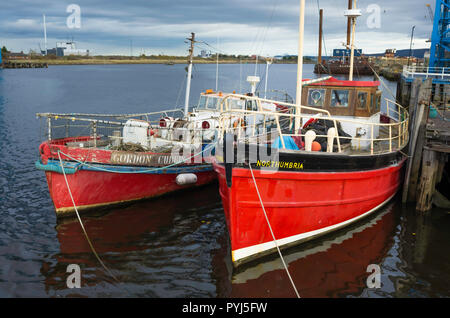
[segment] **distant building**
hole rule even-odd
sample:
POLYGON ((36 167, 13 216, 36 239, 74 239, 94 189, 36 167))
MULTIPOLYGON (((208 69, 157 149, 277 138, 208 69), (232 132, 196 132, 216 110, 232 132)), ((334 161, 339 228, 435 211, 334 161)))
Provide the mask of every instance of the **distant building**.
MULTIPOLYGON (((56 44, 56 48, 48 49, 47 51, 47 55, 55 55, 60 57, 65 56, 71 56, 75 55, 80 56, 89 56, 89 50, 83 49, 77 49, 76 46, 75 42, 71 41, 66 41, 68 42, 57 42, 56 44)), ((45 55, 45 51, 42 51, 42 54, 45 55)))
POLYGON ((67 56, 74 55, 89 56, 89 50, 83 49, 77 49, 76 46, 75 42, 71 41, 66 41, 68 42, 57 42, 56 47, 57 52, 57 56, 67 56))
POLYGON ((210 51, 202 50, 201 49, 201 53, 200 51, 199 57, 204 58, 208 58, 212 56, 212 55, 210 51))
POLYGON ((3 53, 3 58, 6 60, 10 59, 17 60, 29 60, 30 58, 30 56, 22 51, 18 53, 13 52, 3 53))
POLYGON ((394 58, 396 53, 396 49, 386 49, 384 56, 384 57, 389 58, 394 58))

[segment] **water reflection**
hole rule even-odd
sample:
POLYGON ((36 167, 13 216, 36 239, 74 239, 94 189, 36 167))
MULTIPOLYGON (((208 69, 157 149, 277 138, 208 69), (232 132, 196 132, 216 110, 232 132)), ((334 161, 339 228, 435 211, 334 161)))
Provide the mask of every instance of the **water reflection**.
POLYGON ((94 246, 104 262, 121 282, 117 284, 106 273, 95 258, 82 232, 80 225, 76 219, 64 220, 56 227, 61 252, 53 256, 51 260, 43 264, 41 272, 45 277, 46 290, 50 295, 79 296, 135 296, 158 297, 211 297, 215 295, 215 285, 209 274, 212 270, 211 259, 214 251, 221 247, 217 243, 217 236, 225 234, 224 220, 216 183, 196 190, 178 193, 159 199, 138 203, 128 207, 103 212, 101 216, 82 216, 83 223, 94 246), (82 288, 77 291, 67 290, 65 281, 67 276, 66 269, 70 263, 80 264, 82 271, 82 288))
POLYGON ((425 214, 416 212, 414 206, 399 207, 400 219, 396 228, 396 233, 394 237, 395 243, 389 252, 390 257, 385 260, 383 269, 386 276, 390 279, 392 286, 386 284, 380 291, 365 291, 364 295, 371 296, 416 297, 450 297, 450 231, 450 211, 435 208, 425 214))
MULTIPOLYGON (((65 220, 57 224, 57 237, 60 244, 60 252, 47 258, 42 264, 41 273, 45 278, 45 291, 50 296, 106 297, 296 297, 278 255, 269 256, 234 270, 230 260, 230 245, 220 200, 217 194, 217 184, 200 190, 180 193, 156 200, 138 203, 128 207, 108 211, 96 216, 84 216, 83 220, 92 241, 104 261, 121 283, 114 282, 102 268, 93 255, 84 237, 77 219, 65 220), (67 264, 80 264, 82 271, 82 288, 78 290, 68 290, 65 282, 67 264)), ((448 245, 449 239, 448 228, 450 221, 446 212, 425 216, 415 214, 395 201, 373 215, 341 231, 282 252, 290 272, 302 297, 408 297, 449 296, 450 254, 441 248, 448 245), (381 289, 367 289, 366 282, 369 275, 366 271, 368 264, 378 264, 381 268, 381 289)))
MULTIPOLYGON (((360 293, 365 286, 367 276, 366 269, 369 264, 380 264, 392 244, 392 237, 395 227, 395 216, 392 203, 374 216, 335 234, 283 252, 283 256, 301 297, 335 297, 360 293)), ((295 294, 282 264, 279 258, 273 257, 272 259, 249 266, 237 272, 232 276, 230 292, 231 297, 295 297, 295 294)))

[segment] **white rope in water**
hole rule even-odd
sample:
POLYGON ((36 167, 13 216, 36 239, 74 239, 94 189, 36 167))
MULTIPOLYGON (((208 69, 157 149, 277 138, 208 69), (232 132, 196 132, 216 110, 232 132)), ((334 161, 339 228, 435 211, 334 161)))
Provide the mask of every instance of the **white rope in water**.
POLYGON ((249 164, 250 172, 251 172, 253 180, 260 202, 267 223, 273 239, 284 267, 287 274, 294 290, 296 294, 297 298, 301 298, 293 281, 288 269, 281 252, 274 234, 270 223, 260 194, 259 189, 257 185, 256 180, 254 176, 252 168, 250 162, 249 164))
POLYGON ((60 151, 58 151, 58 155, 61 166, 63 173, 66 185, 71 199, 78 219, 81 226, 83 232, 92 251, 100 263, 107 272, 116 282, 121 283, 107 267, 103 262, 97 253, 88 235, 81 219, 78 211, 72 194, 70 188, 65 172, 63 165, 63 162, 60 155, 60 151))

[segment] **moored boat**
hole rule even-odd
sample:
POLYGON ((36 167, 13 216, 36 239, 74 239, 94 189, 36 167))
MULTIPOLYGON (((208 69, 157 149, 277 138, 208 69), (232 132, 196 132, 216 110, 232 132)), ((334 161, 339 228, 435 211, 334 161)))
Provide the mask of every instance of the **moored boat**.
MULTIPOLYGON (((406 112, 401 109, 403 120, 398 121, 390 117, 391 123, 371 123, 372 127, 390 127, 389 130, 399 130, 401 134, 388 136, 377 135, 373 138, 354 135, 346 136, 339 135, 334 127, 329 128, 326 134, 320 135, 312 129, 305 129, 294 133, 287 128, 277 124, 274 131, 267 133, 257 126, 251 129, 260 133, 248 137, 238 138, 237 128, 223 127, 224 137, 230 137, 227 142, 223 142, 224 151, 217 153, 214 167, 219 177, 219 185, 231 241, 232 261, 236 265, 275 251, 277 246, 283 247, 302 242, 341 228, 366 216, 383 206, 396 194, 401 182, 401 169, 406 159, 402 152, 407 143, 406 112), (327 151, 314 151, 313 143, 318 143, 314 140, 324 139, 327 151), (350 145, 359 143, 370 143, 367 148, 354 148, 350 145), (300 146, 295 142, 296 138, 301 140, 300 146), (313 134, 314 138, 309 138, 313 134)), ((265 113, 276 117, 281 122, 283 117, 289 117, 293 123, 297 117, 303 120, 309 118, 308 114, 298 115, 265 113)), ((345 121, 331 115, 325 119, 338 125, 345 121)), ((241 116, 246 117, 255 115, 246 110, 241 116)), ((301 107, 304 111, 313 109, 307 107, 301 107)))
MULTIPOLYGON (((396 193, 400 186, 402 170, 406 157, 403 153, 408 140, 408 113, 401 105, 388 100, 384 112, 380 111, 381 93, 378 89, 379 81, 367 82, 353 81, 351 72, 349 81, 341 81, 331 78, 320 81, 303 81, 301 77, 301 60, 299 60, 299 72, 296 104, 277 102, 289 112, 277 113, 266 111, 238 110, 225 109, 221 116, 219 138, 221 142, 215 155, 214 169, 218 174, 220 191, 230 237, 232 262, 236 266, 288 246, 306 241, 336 230, 359 220, 384 206, 396 193), (232 127, 229 118, 240 119, 248 124, 243 127, 232 127), (259 116, 265 119, 259 122, 247 120, 259 116)), ((257 97, 232 95, 224 97, 224 105, 227 98, 239 98, 256 103, 274 103, 257 97)), ((353 13, 355 20, 358 13, 353 13)))
MULTIPOLYGON (((101 115, 102 119, 92 115, 37 114, 46 119, 48 124, 48 139, 39 146, 40 159, 36 163, 36 167, 45 172, 51 198, 58 216, 72 215, 75 211, 75 206, 79 211, 121 204, 155 197, 186 188, 202 186, 215 180, 216 176, 205 154, 210 150, 201 140, 197 143, 195 132, 188 130, 191 134, 181 141, 171 128, 166 129, 159 126, 159 120, 153 123, 146 120, 131 119, 123 114, 116 117, 126 117, 121 121, 117 118, 113 121, 104 119, 108 115, 101 115), (90 123, 90 135, 81 135, 74 131, 72 136, 57 138, 52 137, 55 129, 74 130, 83 124, 90 123)), ((151 114, 143 114, 147 117, 151 114)))

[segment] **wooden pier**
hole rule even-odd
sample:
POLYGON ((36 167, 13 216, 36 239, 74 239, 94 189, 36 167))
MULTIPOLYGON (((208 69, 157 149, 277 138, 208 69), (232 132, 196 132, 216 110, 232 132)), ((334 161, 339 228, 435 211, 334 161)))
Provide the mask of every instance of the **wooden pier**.
POLYGON ((409 106, 410 124, 409 158, 406 169, 402 199, 403 203, 415 203, 417 211, 426 212, 432 208, 433 204, 441 208, 450 208, 450 202, 448 198, 448 193, 440 193, 437 187, 441 182, 449 182, 448 158, 450 151, 450 69, 444 69, 436 70, 429 69, 416 72, 404 72, 398 84, 397 99, 401 104, 409 106))

